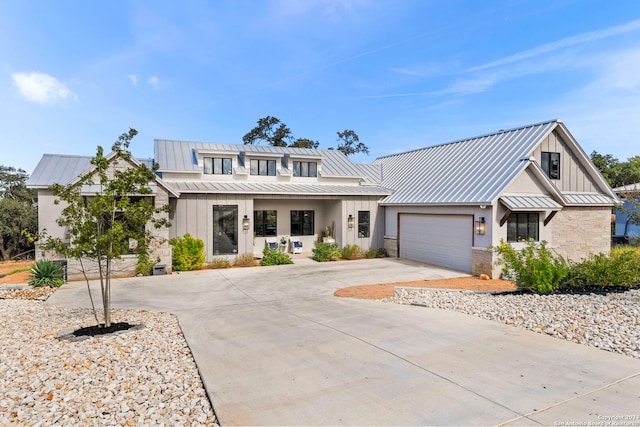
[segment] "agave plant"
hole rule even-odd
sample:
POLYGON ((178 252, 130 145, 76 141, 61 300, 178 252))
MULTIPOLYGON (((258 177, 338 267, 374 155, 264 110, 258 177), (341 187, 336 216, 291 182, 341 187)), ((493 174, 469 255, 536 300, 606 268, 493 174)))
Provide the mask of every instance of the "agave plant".
POLYGON ((31 276, 29 279, 28 284, 33 288, 46 286, 51 287, 58 287, 64 284, 62 265, 46 260, 41 260, 36 262, 31 271, 31 276))

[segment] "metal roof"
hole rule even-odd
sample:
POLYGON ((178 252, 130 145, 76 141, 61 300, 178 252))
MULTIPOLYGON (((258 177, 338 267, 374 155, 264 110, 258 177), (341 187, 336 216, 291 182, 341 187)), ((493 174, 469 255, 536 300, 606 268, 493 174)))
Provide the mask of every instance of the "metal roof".
POLYGON ((486 135, 378 158, 374 163, 382 165, 383 171, 382 187, 393 188, 394 193, 383 201, 383 205, 392 204, 492 204, 504 190, 507 185, 529 164, 529 158, 535 147, 562 121, 554 120, 486 135))
POLYGON ((344 185, 330 184, 318 184, 314 183, 306 184, 275 183, 269 182, 234 182, 230 181, 226 182, 206 181, 164 181, 167 185, 176 190, 181 194, 190 193, 224 193, 247 194, 279 194, 296 196, 305 195, 337 195, 341 196, 352 195, 386 196, 392 193, 389 190, 375 186, 344 185))
POLYGON ((354 163, 344 154, 337 150, 324 150, 301 148, 252 145, 226 144, 171 140, 154 139, 154 150, 155 160, 159 164, 161 172, 196 172, 201 170, 197 163, 197 151, 227 153, 231 155, 245 152, 247 156, 256 155, 283 156, 288 155, 292 158, 316 158, 321 159, 323 177, 360 177, 367 182, 380 183, 381 169, 379 165, 363 165, 354 163))
POLYGON ((597 205, 612 206, 615 204, 619 203, 619 202, 605 195, 598 193, 563 193, 562 195, 566 205, 597 205))
POLYGON ((616 193, 633 192, 639 192, 640 190, 640 183, 636 183, 634 184, 630 184, 618 187, 613 189, 616 193))
POLYGON ((536 211, 551 210, 561 210, 563 206, 555 202, 551 197, 540 195, 512 195, 508 196, 504 196, 499 199, 510 211, 525 211, 532 210, 536 211))

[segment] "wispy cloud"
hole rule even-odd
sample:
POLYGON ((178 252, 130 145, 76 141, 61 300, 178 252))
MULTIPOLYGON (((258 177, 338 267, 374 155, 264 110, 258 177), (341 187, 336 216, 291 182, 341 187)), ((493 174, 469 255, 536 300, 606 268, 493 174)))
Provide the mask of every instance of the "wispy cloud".
POLYGON ((345 15, 349 15, 355 13, 360 9, 367 6, 371 3, 370 0, 307 0, 303 1, 295 0, 278 0, 273 2, 273 10, 276 15, 283 16, 310 16, 308 15, 323 16, 335 20, 340 18, 345 15))
POLYGON ((31 73, 16 73, 12 74, 13 83, 18 89, 21 94, 29 101, 44 105, 61 103, 69 99, 77 100, 77 95, 67 87, 67 85, 61 82, 54 77, 44 73, 33 72, 31 73))
POLYGON ((640 20, 635 20, 628 23, 598 31, 584 33, 573 36, 554 42, 546 44, 527 50, 469 69, 469 71, 476 71, 505 65, 546 54, 554 51, 599 40, 626 33, 640 31, 640 20))
POLYGON ((160 83, 160 80, 156 75, 152 76, 147 79, 147 83, 155 89, 156 89, 159 87, 160 83))
POLYGON ((134 86, 137 86, 138 82, 138 78, 137 75, 133 74, 127 76, 131 82, 134 86))

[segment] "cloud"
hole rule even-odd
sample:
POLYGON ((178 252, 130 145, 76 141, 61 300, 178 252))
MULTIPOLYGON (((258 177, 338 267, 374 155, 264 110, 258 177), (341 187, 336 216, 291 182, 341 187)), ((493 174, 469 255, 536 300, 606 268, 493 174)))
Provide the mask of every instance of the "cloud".
POLYGON ((12 74, 13 83, 27 100, 43 105, 61 103, 69 99, 77 100, 77 95, 73 92, 63 83, 48 74, 36 72, 30 73, 16 73, 12 74))
POLYGON ((137 75, 133 74, 127 76, 131 82, 134 86, 137 86, 138 82, 138 78, 137 75))
POLYGON ((295 16, 299 17, 306 16, 323 16, 333 20, 339 19, 345 15, 352 15, 361 9, 369 6, 371 2, 368 0, 307 0, 303 1, 295 0, 276 0, 273 4, 275 14, 281 16, 295 16))
POLYGON ((155 89, 156 89, 159 87, 160 83, 160 81, 158 77, 154 75, 155 76, 152 76, 147 79, 147 83, 155 89))

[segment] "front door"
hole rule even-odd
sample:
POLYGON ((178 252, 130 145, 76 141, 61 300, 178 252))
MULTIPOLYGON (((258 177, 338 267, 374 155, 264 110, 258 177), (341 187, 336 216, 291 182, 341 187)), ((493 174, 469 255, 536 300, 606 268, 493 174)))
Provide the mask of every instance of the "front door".
POLYGON ((213 206, 213 251, 214 255, 238 254, 238 243, 237 239, 238 233, 238 207, 235 205, 227 205, 225 206, 213 206))

